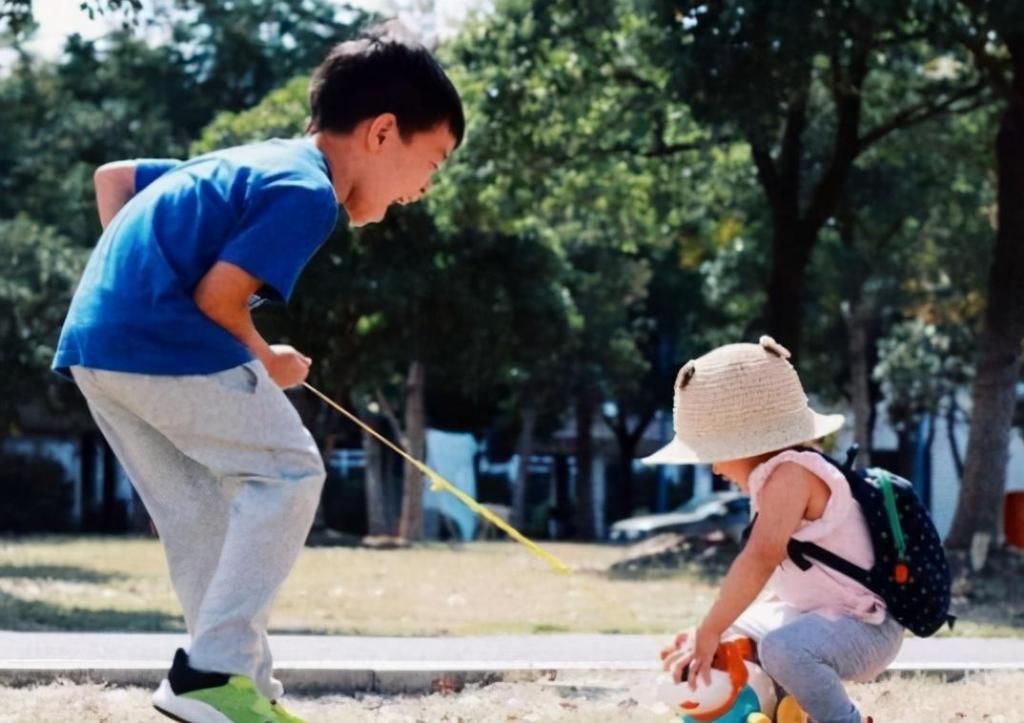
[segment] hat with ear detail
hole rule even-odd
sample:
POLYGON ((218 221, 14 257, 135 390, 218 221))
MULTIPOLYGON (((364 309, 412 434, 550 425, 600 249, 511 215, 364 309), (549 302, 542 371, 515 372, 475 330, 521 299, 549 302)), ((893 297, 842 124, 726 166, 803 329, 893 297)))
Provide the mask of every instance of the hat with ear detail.
POLYGON ((844 425, 843 415, 822 415, 811 409, 796 371, 789 362, 790 352, 769 336, 762 336, 757 344, 744 343, 725 345, 683 365, 677 376, 674 388, 674 439, 665 447, 643 460, 646 464, 675 464, 712 463, 754 456, 808 442, 835 432, 844 425))

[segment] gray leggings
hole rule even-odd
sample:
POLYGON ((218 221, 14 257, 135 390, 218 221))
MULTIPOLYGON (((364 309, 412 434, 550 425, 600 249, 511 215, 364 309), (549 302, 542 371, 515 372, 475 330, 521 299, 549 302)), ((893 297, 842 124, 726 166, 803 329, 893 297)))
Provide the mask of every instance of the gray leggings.
POLYGON ((846 616, 832 621, 814 613, 805 615, 766 634, 759 644, 759 655, 762 667, 778 684, 795 697, 814 723, 861 723, 862 716, 847 694, 842 681, 870 680, 882 672, 895 658, 902 644, 904 629, 890 616, 880 625, 873 625, 846 616))

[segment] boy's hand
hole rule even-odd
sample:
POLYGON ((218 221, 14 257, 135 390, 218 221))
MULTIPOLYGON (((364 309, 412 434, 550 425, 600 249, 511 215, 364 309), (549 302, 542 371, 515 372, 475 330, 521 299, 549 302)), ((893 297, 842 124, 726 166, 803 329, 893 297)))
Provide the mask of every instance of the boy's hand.
POLYGON ((270 355, 263 360, 269 375, 281 388, 287 388, 299 385, 307 378, 312 360, 299 352, 289 345, 277 344, 279 345, 270 345, 270 355))
POLYGON ((674 682, 680 683, 685 677, 691 690, 696 688, 698 675, 702 676, 706 685, 711 683, 711 664, 720 642, 720 635, 700 627, 693 632, 691 639, 688 633, 681 633, 677 638, 677 644, 682 640, 676 650, 663 657, 663 669, 671 674, 674 682), (688 639, 692 641, 690 645, 685 644, 688 639))

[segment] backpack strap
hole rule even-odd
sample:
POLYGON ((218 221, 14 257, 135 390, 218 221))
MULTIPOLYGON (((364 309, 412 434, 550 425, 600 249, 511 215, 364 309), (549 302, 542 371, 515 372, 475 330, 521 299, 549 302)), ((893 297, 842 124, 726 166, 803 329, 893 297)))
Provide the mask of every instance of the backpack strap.
POLYGON ((853 470, 853 465, 859 453, 860 449, 859 444, 853 443, 847 450, 845 460, 841 467, 844 471, 853 470))
POLYGON ((869 572, 863 568, 828 550, 814 543, 797 540, 791 538, 787 546, 787 551, 791 560, 803 571, 810 569, 812 563, 807 558, 815 559, 830 568, 852 579, 877 594, 881 594, 875 588, 869 572))

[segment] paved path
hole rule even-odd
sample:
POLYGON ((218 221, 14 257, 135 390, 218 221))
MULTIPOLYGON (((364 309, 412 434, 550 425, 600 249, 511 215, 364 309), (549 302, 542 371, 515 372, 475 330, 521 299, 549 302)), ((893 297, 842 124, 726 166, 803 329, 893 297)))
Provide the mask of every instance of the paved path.
MULTIPOLYGON (((279 676, 293 689, 327 689, 343 692, 362 690, 423 692, 436 685, 439 679, 452 678, 468 682, 563 671, 631 671, 655 669, 656 653, 664 638, 633 635, 561 634, 448 638, 416 638, 278 635, 271 638, 279 676)), ((0 684, 23 684, 65 677, 77 680, 102 680, 120 684, 152 685, 162 678, 174 649, 187 643, 185 636, 160 634, 56 633, 0 632, 0 684)), ((1024 639, 908 638, 892 670, 955 673, 977 670, 1024 670, 1024 639)))

